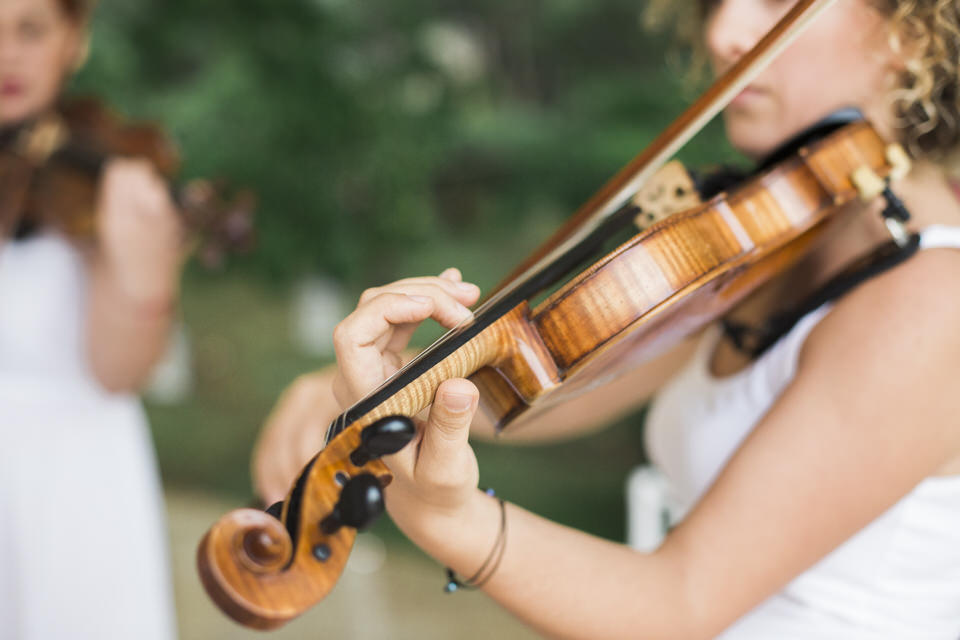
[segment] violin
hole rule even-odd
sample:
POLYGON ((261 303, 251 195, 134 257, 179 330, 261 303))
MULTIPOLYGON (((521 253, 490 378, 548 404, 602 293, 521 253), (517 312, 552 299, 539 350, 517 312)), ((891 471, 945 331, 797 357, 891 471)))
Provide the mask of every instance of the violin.
POLYGON ((835 127, 824 137, 807 140, 740 184, 700 201, 690 174, 677 163, 663 164, 679 144, 738 92, 787 35, 828 4, 820 0, 803 0, 752 50, 648 148, 587 203, 575 217, 474 311, 473 318, 452 330, 329 425, 326 447, 307 464, 284 500, 266 510, 240 509, 223 516, 205 535, 197 551, 198 572, 209 595, 225 613, 241 624, 262 629, 278 627, 320 601, 333 588, 347 561, 356 534, 384 510, 382 490, 392 479, 380 457, 400 451, 417 434, 412 418, 429 405, 442 380, 467 376, 480 390, 481 408, 501 430, 525 413, 560 401, 654 355, 723 315, 752 291, 804 256, 856 200, 871 201, 909 170, 909 158, 900 146, 886 143, 865 120, 835 127), (642 230, 599 260, 596 253, 613 231, 633 222, 642 230), (559 285, 541 303, 534 298, 559 285))
MULTIPOLYGON (((53 228, 73 239, 92 239, 95 227, 96 200, 100 178, 108 159, 119 156, 146 158, 168 182, 172 181, 180 166, 179 152, 168 136, 156 125, 126 121, 95 98, 76 98, 63 101, 50 110, 30 120, 0 130, 0 235, 25 233, 37 228, 53 228)), ((203 265, 211 267, 221 264, 227 252, 249 250, 253 240, 252 217, 256 199, 249 190, 240 190, 228 196, 222 182, 195 180, 181 187, 171 188, 171 196, 193 242, 199 246, 198 254, 203 265)))

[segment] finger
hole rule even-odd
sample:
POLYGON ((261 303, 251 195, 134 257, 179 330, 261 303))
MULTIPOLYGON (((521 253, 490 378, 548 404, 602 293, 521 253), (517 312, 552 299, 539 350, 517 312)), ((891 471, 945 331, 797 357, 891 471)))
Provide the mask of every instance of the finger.
MULTIPOLYGON (((469 295, 461 294, 457 296, 451 295, 443 288, 430 284, 411 284, 394 288, 390 286, 383 288, 383 293, 399 293, 409 296, 431 299, 435 308, 435 312, 431 317, 447 328, 451 328, 471 317, 472 313, 461 300, 473 300, 473 294, 469 295)), ((474 287, 474 293, 479 296, 479 290, 474 287)))
POLYGON ((380 294, 387 292, 426 295, 429 287, 436 287, 443 291, 462 305, 471 305, 479 298, 480 290, 476 285, 453 280, 443 276, 435 277, 408 278, 381 286, 368 289, 364 291, 360 298, 361 305, 380 294))
MULTIPOLYGON (((473 318, 473 313, 459 302, 441 295, 439 298, 434 298, 434 304, 439 307, 432 316, 446 329, 452 329, 473 318)), ((396 353, 406 349, 419 324, 409 323, 395 326, 394 330, 391 335, 382 337, 378 342, 378 346, 383 353, 391 352, 396 353)), ((408 295, 417 295, 413 290, 408 295)))
MULTIPOLYGON (((445 327, 451 328, 472 317, 470 310, 434 286, 410 287, 410 293, 383 293, 359 307, 342 324, 351 331, 361 331, 353 338, 363 344, 373 343, 381 350, 385 349, 397 330, 409 332, 429 316, 445 327)), ((394 351, 405 347, 405 341, 399 343, 393 342, 394 351)))
POLYGON ((444 270, 440 275, 440 277, 449 280, 453 282, 462 282, 462 275, 459 269, 452 267, 444 270))
POLYGON ((353 312, 334 329, 333 340, 342 380, 346 385, 348 398, 342 397, 342 388, 337 390, 337 398, 345 407, 381 383, 384 378, 384 364, 378 342, 382 337, 388 339, 395 326, 410 323, 418 323, 434 314, 433 301, 428 298, 415 298, 401 294, 381 294, 353 312))
MULTIPOLYGON (((391 333, 385 334, 378 339, 376 344, 385 358, 385 369, 389 369, 388 376, 401 367, 401 360, 397 354, 407 348, 410 341, 418 327, 419 323, 396 324, 391 333)), ((462 325, 467 321, 473 318, 472 312, 458 303, 440 300, 433 303, 444 305, 433 312, 430 316, 447 329, 452 329, 462 325)), ((427 298, 414 295, 414 298, 427 298)))
POLYGON ((452 379, 444 382, 439 387, 426 424, 415 471, 418 478, 437 483, 444 483, 443 479, 458 472, 457 465, 463 458, 464 452, 469 449, 468 440, 470 426, 477 408, 479 395, 477 388, 466 379, 452 379))
POLYGON ((421 446, 425 426, 425 422, 421 420, 413 420, 417 430, 413 439, 397 453, 389 455, 383 457, 382 460, 388 467, 397 480, 402 483, 407 483, 412 482, 417 462, 418 453, 421 446))

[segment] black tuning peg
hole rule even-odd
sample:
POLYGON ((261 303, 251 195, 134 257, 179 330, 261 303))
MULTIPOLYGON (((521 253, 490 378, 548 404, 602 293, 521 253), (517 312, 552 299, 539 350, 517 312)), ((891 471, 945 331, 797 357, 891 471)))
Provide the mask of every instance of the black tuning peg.
POLYGON ((265 511, 280 521, 281 518, 283 506, 284 505, 283 501, 278 501, 269 506, 265 511))
POLYGON ((361 434, 361 444, 350 454, 350 459, 353 464, 359 467, 372 460, 398 452, 412 440, 416 433, 416 428, 411 418, 404 416, 396 415, 383 418, 364 428, 361 434))
POLYGON ((331 534, 338 530, 343 526, 348 526, 359 530, 363 530, 380 516, 384 510, 384 505, 381 487, 377 478, 368 472, 356 476, 347 481, 341 493, 340 497, 331 514, 321 521, 320 526, 324 533, 331 534))

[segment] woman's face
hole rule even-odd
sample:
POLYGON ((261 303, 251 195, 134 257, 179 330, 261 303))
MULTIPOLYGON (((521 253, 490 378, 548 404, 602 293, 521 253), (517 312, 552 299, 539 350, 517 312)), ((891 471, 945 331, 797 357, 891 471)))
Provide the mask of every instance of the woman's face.
POLYGON ((0 0, 0 125, 14 123, 40 111, 54 102, 66 76, 74 66, 79 54, 83 35, 81 27, 66 16, 57 0, 0 0))
MULTIPOLYGON (((823 13, 725 109, 724 119, 728 137, 734 146, 749 156, 760 159, 780 143, 837 109, 850 106, 859 107, 883 133, 889 135, 889 113, 886 96, 892 85, 895 58, 889 47, 887 20, 863 0, 839 0, 823 13)), ((718 74, 729 68, 757 42, 795 4, 795 0, 716 0, 711 6, 705 24, 705 39, 712 66, 718 74)))

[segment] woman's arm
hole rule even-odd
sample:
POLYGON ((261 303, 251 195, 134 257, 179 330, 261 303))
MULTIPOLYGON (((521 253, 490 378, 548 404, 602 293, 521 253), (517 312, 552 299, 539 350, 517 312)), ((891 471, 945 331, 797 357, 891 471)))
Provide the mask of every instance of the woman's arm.
MULTIPOLYGON (((960 298, 944 295, 932 283, 948 284, 960 277, 960 260, 942 254, 924 255, 860 288, 839 303, 807 339, 795 380, 739 448, 703 499, 656 553, 646 555, 539 518, 511 505, 507 507, 506 554, 484 591, 545 635, 575 638, 711 638, 876 518, 915 486, 960 453, 960 395, 952 388, 960 365, 960 298)), ((500 515, 495 501, 476 490, 477 464, 467 441, 470 416, 476 405, 476 391, 467 381, 455 380, 443 384, 416 444, 387 459, 395 480, 387 489, 387 506, 395 522, 416 544, 463 575, 471 575, 482 565, 497 537, 500 515)), ((346 323, 343 332, 364 341, 372 324, 346 323)), ((352 358, 348 345, 342 343, 341 359, 352 358)))
POLYGON ((165 183, 146 160, 112 160, 105 171, 98 200, 97 221, 97 244, 89 257, 88 354, 93 372, 103 386, 110 391, 132 391, 140 388, 163 352, 175 310, 181 261, 182 232, 165 183))

